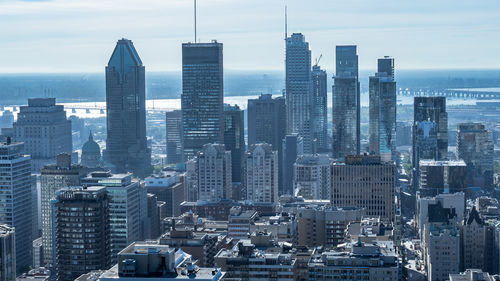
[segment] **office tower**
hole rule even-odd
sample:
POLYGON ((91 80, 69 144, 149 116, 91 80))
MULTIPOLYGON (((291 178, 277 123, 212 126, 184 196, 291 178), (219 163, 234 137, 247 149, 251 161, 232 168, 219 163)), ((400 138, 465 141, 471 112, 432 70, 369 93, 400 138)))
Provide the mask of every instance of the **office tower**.
POLYGON ((223 120, 223 45, 214 40, 212 43, 186 43, 182 44, 182 88, 181 103, 182 111, 184 155, 185 159, 190 159, 208 143, 222 142, 224 125, 223 120))
POLYGON ((261 143, 251 145, 245 155, 245 180, 246 200, 261 203, 273 203, 278 202, 278 154, 270 144, 261 143))
POLYGON ((358 78, 358 57, 356 52, 357 46, 336 46, 336 74, 334 78, 334 84, 332 90, 333 128, 332 126, 333 138, 332 154, 333 158, 342 158, 348 155, 360 154, 360 86, 358 78))
POLYGON ((180 173, 172 171, 165 171, 163 172, 146 178, 144 182, 147 193, 153 194, 157 196, 157 200, 165 203, 166 207, 166 217, 172 217, 181 215, 180 208, 180 204, 184 201, 186 201, 184 197, 185 189, 185 179, 180 173))
POLYGON ((0 129, 5 128, 12 128, 14 121, 14 117, 13 113, 9 110, 5 110, 0 117, 0 129))
POLYGON ((147 240, 148 239, 157 239, 161 235, 160 226, 161 222, 160 213, 160 209, 158 206, 158 200, 156 194, 147 193, 147 212, 146 221, 142 223, 145 225, 144 229, 143 238, 147 240))
POLYGON ((16 258, 15 254, 16 250, 15 245, 15 233, 14 228, 4 225, 0 224, 0 281, 16 281, 16 258))
POLYGON ((72 281, 81 275, 94 270, 108 269, 111 264, 110 253, 110 237, 109 210, 109 200, 106 192, 105 187, 88 187, 86 188, 71 188, 59 190, 53 203, 55 214, 56 244, 56 256, 57 254, 56 275, 58 281, 72 281))
POLYGON ((102 166, 101 159, 101 150, 99 145, 93 140, 93 136, 91 131, 89 134, 88 141, 83 144, 81 156, 81 165, 91 169, 94 169, 99 167, 102 166))
POLYGON ((147 216, 147 195, 146 190, 141 187, 140 182, 132 178, 132 174, 112 174, 108 172, 93 172, 87 177, 82 179, 82 186, 104 186, 107 193, 110 224, 110 233, 111 261, 115 264, 118 252, 134 241, 138 241, 143 239, 143 224, 146 220, 147 216))
POLYGON ((242 164, 245 151, 244 126, 244 111, 240 109, 237 105, 232 106, 228 104, 224 104, 224 143, 227 150, 231 151, 232 171, 232 182, 242 182, 242 178, 243 170, 242 164))
POLYGON ((378 60, 378 72, 369 78, 369 118, 370 146, 370 153, 380 155, 383 161, 396 161, 396 110, 397 106, 396 89, 396 83, 394 79, 394 59, 387 56, 378 60))
POLYGON ((458 158, 464 160, 467 165, 468 185, 475 186, 479 186, 483 188, 488 188, 493 186, 493 161, 494 149, 492 137, 490 131, 486 130, 484 125, 479 123, 463 123, 458 125, 457 140, 457 146, 458 158))
POLYGON ((312 102, 311 52, 309 49, 309 43, 305 41, 305 37, 300 33, 295 33, 286 39, 286 100, 287 122, 287 134, 291 134, 296 133, 302 136, 304 144, 304 151, 307 153, 312 153, 312 116, 311 112, 312 102))
POLYGON ((465 192, 467 187, 466 183, 467 167, 463 160, 449 160, 445 161, 425 160, 420 160, 419 167, 419 191, 421 197, 435 196, 442 193, 448 193, 465 192))
POLYGON ((413 141, 412 134, 412 130, 413 126, 412 126, 411 122, 397 122, 396 127, 397 125, 396 132, 396 145, 399 146, 411 146, 413 141))
POLYGON ((334 206, 345 207, 352 207, 365 208, 365 214, 369 217, 379 217, 384 220, 393 222, 395 214, 395 205, 394 201, 395 195, 395 165, 392 163, 387 163, 381 162, 380 156, 366 155, 354 155, 345 157, 345 163, 332 163, 332 179, 331 202, 334 206))
POLYGON ((297 134, 293 134, 291 135, 286 135, 282 142, 282 147, 283 151, 282 156, 283 157, 281 174, 282 176, 282 188, 279 192, 279 195, 293 195, 294 164, 298 156, 302 155, 304 153, 303 146, 303 138, 297 134))
POLYGON ((175 110, 173 111, 166 112, 166 140, 167 162, 169 164, 173 164, 182 163, 184 160, 183 154, 182 127, 182 110, 175 110))
POLYGON ((424 258, 426 264, 428 281, 434 281, 447 280, 450 274, 454 274, 459 273, 460 263, 460 234, 456 226, 452 224, 442 223, 430 223, 424 246, 425 253, 424 258))
POLYGON ((32 268, 37 269, 41 267, 44 267, 43 252, 43 244, 42 237, 36 238, 38 239, 33 240, 32 247, 32 257, 33 259, 32 264, 32 268))
POLYGON ((42 240, 44 261, 48 268, 55 266, 55 251, 54 247, 55 233, 53 218, 54 216, 51 202, 55 197, 57 191, 63 188, 75 186, 79 186, 81 183, 81 179, 87 175, 87 168, 80 165, 71 165, 71 156, 68 154, 59 154, 57 157, 56 164, 47 165, 41 169, 40 183, 41 185, 41 205, 42 227, 42 240))
POLYGON ((3 178, 0 184, 0 202, 4 202, 0 208, 0 224, 5 224, 11 227, 15 228, 16 269, 17 271, 30 265, 32 261, 31 251, 32 231, 32 222, 35 218, 32 214, 32 199, 31 164, 30 157, 24 154, 24 144, 19 142, 11 142, 9 137, 5 143, 0 143, 0 172, 3 178))
POLYGON ((107 125, 106 156, 106 161, 114 166, 116 173, 122 173, 130 171, 140 177, 144 177, 151 172, 151 152, 147 145, 146 133, 145 84, 145 68, 131 40, 121 39, 117 43, 115 48, 106 68, 106 103, 107 125))
POLYGON ((325 70, 322 70, 317 64, 312 67, 312 124, 313 138, 315 142, 317 152, 325 152, 330 151, 331 147, 328 143, 327 129, 328 125, 327 110, 327 74, 325 70))
POLYGON ((304 197, 304 199, 325 200, 330 200, 331 196, 330 191, 331 191, 330 162, 328 155, 314 154, 316 155, 302 155, 298 157, 294 165, 294 194, 304 197))
POLYGON ((188 166, 194 166, 195 169, 188 169, 187 178, 191 178, 196 177, 196 183, 192 187, 197 188, 197 191, 189 191, 196 196, 194 201, 201 200, 212 202, 216 202, 222 199, 231 199, 232 179, 232 173, 231 152, 226 150, 224 144, 206 144, 197 154, 196 158, 190 165, 188 162, 188 166))
POLYGON ((55 163, 56 156, 61 153, 72 154, 72 141, 71 122, 66 117, 66 113, 63 106, 55 104, 55 98, 34 98, 28 100, 28 106, 21 106, 17 121, 13 124, 14 132, 14 140, 20 142, 24 143, 25 153, 30 155, 32 160, 32 171, 36 173, 47 164, 55 163))
POLYGON ((197 157, 189 159, 186 163, 186 172, 184 180, 184 197, 185 201, 191 202, 195 202, 197 201, 199 197, 198 192, 198 163, 196 158, 197 157))

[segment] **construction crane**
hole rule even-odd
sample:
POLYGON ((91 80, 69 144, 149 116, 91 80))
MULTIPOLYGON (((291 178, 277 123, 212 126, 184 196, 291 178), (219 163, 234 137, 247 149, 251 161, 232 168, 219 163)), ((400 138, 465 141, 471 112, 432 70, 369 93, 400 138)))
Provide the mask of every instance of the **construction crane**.
POLYGON ((322 55, 321 53, 319 57, 315 59, 315 63, 314 66, 318 66, 319 63, 322 57, 322 55))

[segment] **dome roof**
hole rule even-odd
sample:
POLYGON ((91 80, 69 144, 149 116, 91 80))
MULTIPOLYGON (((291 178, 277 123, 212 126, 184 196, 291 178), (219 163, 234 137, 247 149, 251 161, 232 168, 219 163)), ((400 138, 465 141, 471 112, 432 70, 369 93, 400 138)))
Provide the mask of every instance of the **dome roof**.
POLYGON ((100 148, 98 144, 93 140, 93 137, 92 132, 90 132, 88 140, 83 146, 82 149, 82 154, 87 153, 99 153, 100 155, 100 148))

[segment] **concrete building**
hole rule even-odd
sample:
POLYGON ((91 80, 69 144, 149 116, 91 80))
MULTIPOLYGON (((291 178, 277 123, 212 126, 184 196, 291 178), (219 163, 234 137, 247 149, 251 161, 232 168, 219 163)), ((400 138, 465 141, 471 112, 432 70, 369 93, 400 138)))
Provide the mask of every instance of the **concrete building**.
POLYGON ((142 240, 145 229, 145 223, 147 219, 147 194, 145 189, 141 187, 140 182, 132 178, 132 174, 112 174, 108 172, 93 172, 87 177, 82 179, 82 185, 86 187, 97 186, 104 186, 107 193, 110 233, 111 262, 114 263, 119 252, 130 244, 136 241, 142 240))
POLYGON ((309 49, 309 43, 305 41, 304 35, 300 33, 293 33, 290 37, 286 38, 286 56, 285 60, 286 70, 286 100, 287 122, 287 134, 298 134, 303 138, 304 144, 304 151, 307 153, 313 153, 312 148, 312 102, 311 52, 309 49))
POLYGON ((182 44, 182 89, 181 102, 183 126, 183 137, 184 155, 185 159, 189 159, 195 156, 203 147, 207 143, 223 142, 223 130, 224 126, 223 115, 223 45, 214 40, 210 43, 186 43, 182 44))
POLYGON ((72 154, 72 141, 71 122, 66 117, 66 113, 62 105, 56 105, 56 98, 33 98, 28 100, 28 106, 20 106, 17 120, 13 125, 14 135, 13 139, 18 142, 24 142, 24 153, 29 154, 32 160, 32 171, 37 174, 44 165, 55 163, 57 155, 61 153, 72 154))
POLYGON ((40 237, 34 240, 33 239, 32 257, 33 255, 32 267, 35 268, 39 268, 43 267, 44 263, 43 254, 43 246, 42 237, 40 237))
POLYGON ((372 281, 393 280, 400 280, 399 272, 400 268, 398 260, 398 256, 394 246, 391 241, 378 241, 374 243, 363 243, 358 241, 357 243, 348 244, 345 250, 341 251, 328 251, 314 255, 308 263, 308 274, 309 280, 344 280, 349 281, 368 280, 372 281))
POLYGON ((327 133, 328 123, 327 106, 328 102, 327 95, 327 75, 326 71, 321 69, 319 65, 315 64, 312 68, 311 76, 312 78, 312 107, 311 111, 312 117, 312 127, 314 151, 312 152, 330 152, 331 146, 328 141, 328 137, 327 133))
POLYGON ((492 281, 499 280, 500 276, 496 275, 491 275, 487 272, 484 272, 479 269, 467 269, 466 271, 458 274, 449 274, 449 278, 448 281, 477 281, 481 280, 482 281, 492 281))
POLYGON ((54 214, 51 202, 55 197, 58 190, 69 187, 81 185, 81 179, 87 175, 87 168, 80 165, 73 165, 71 162, 71 156, 68 154, 59 154, 57 157, 56 164, 47 165, 41 169, 40 183, 41 191, 41 205, 42 227, 43 258, 44 262, 43 266, 51 268, 55 265, 55 250, 54 245, 55 241, 54 214))
POLYGON ((16 281, 16 262, 15 233, 14 228, 4 225, 0 224, 0 281, 16 281))
POLYGON ((434 221, 438 218, 435 217, 440 217, 444 214, 447 220, 452 220, 457 223, 463 221, 465 210, 465 195, 462 191, 457 193, 449 194, 439 194, 434 197, 421 197, 420 194, 417 198, 417 202, 416 223, 422 240, 424 236, 424 230, 429 222, 434 221))
POLYGON ((463 123, 458 125, 457 138, 457 148, 458 158, 464 160, 467 165, 468 175, 467 184, 470 186, 478 186, 482 188, 491 188, 493 185, 493 165, 494 147, 491 132, 485 129, 485 125, 478 123, 463 123))
POLYGON ((467 187, 466 183, 467 169, 465 162, 462 160, 449 160, 445 161, 425 160, 420 160, 419 167, 420 170, 419 175, 419 192, 421 197, 431 197, 443 193, 465 192, 467 187))
POLYGON ((106 152, 105 158, 107 162, 113 165, 116 173, 132 172, 139 177, 143 178, 151 173, 152 168, 151 163, 151 150, 147 147, 146 128, 145 68, 131 40, 123 39, 117 41, 116 46, 106 68, 106 99, 107 129, 106 152))
POLYGON ((273 203, 278 201, 278 154, 270 144, 261 143, 251 145, 245 155, 245 177, 244 181, 245 195, 245 199, 253 202, 262 203, 273 203))
POLYGON ((244 154, 245 152, 245 136, 244 115, 244 111, 240 109, 237 105, 232 106, 228 104, 224 104, 224 144, 227 150, 231 151, 232 171, 232 182, 242 182, 244 154))
POLYGON ((426 233, 426 238, 424 239, 425 251, 425 265, 426 263, 428 281, 434 281, 447 280, 450 274, 455 274, 460 272, 460 234, 456 226, 452 225, 444 225, 431 223, 426 233))
POLYGON ((282 155, 282 168, 281 172, 282 184, 282 188, 279 193, 279 195, 293 195, 293 185, 294 173, 293 175, 294 168, 294 164, 297 158, 304 153, 303 138, 297 134, 293 134, 291 135, 286 135, 282 142, 283 142, 282 147, 283 152, 282 155))
MULTIPOLYGON (((190 255, 186 254, 182 250, 176 251, 168 246, 149 242, 138 242, 130 245, 121 251, 118 256, 118 263, 108 270, 97 274, 98 278, 97 281, 163 281, 186 280, 213 281, 223 280, 225 276, 224 272, 217 268, 202 268, 195 264, 190 255)), ((77 281, 92 281, 88 279, 80 279, 77 281)))
POLYGON ((360 86, 358 78, 358 59, 356 46, 336 46, 336 74, 334 78, 334 83, 332 91, 333 127, 332 126, 333 138, 332 154, 333 158, 342 158, 348 155, 360 154, 360 86))
POLYGON ((89 187, 85 188, 71 188, 59 190, 53 203, 55 209, 56 237, 56 251, 57 255, 56 276, 58 281, 72 281, 81 275, 93 270, 97 270, 107 268, 111 265, 111 246, 110 235, 111 226, 109 223, 109 201, 105 187, 89 187), (82 217, 86 218, 82 221, 82 217))
POLYGON ((89 134, 88 141, 84 143, 82 147, 81 160, 81 165, 91 169, 95 169, 103 166, 102 160, 101 157, 101 150, 99 145, 93 140, 93 136, 91 131, 89 134))
POLYGON ((162 172, 162 173, 148 177, 144 181, 147 192, 156 195, 158 201, 165 202, 166 206, 166 212, 165 216, 169 217, 181 215, 180 208, 180 204, 185 200, 184 196, 185 190, 184 191, 185 185, 183 177, 177 172, 162 172))
POLYGON ((175 110, 166 112, 166 141, 167 163, 170 164, 175 164, 184 162, 183 151, 183 144, 182 135, 183 131, 182 112, 181 110, 175 110))
POLYGON ((323 200, 321 199, 328 200, 331 198, 331 187, 330 164, 330 159, 328 155, 318 154, 313 155, 302 155, 298 157, 294 165, 294 196, 301 196, 306 199, 323 200))
POLYGON ((228 237, 235 239, 247 239, 250 235, 250 225, 255 221, 258 216, 257 212, 254 210, 244 210, 240 207, 233 207, 230 211, 228 218, 228 237))
POLYGON ((385 220, 393 221, 395 217, 395 165, 392 163, 382 163, 379 156, 365 155, 348 155, 343 163, 332 163, 331 185, 332 183, 331 197, 331 201, 334 206, 345 207, 356 207, 365 209, 365 215, 371 217, 380 217, 385 220))
POLYGON ((461 269, 463 270, 472 268, 477 269, 487 270, 486 265, 488 263, 486 251, 487 227, 474 206, 467 214, 460 227, 461 247, 461 269))
POLYGON ((226 150, 224 144, 205 144, 200 152, 198 152, 196 158, 187 164, 188 167, 186 177, 189 184, 187 192, 194 195, 187 197, 190 199, 216 202, 222 199, 231 199, 232 181, 232 173, 231 152, 226 150), (195 183, 191 182, 195 179, 195 183), (191 189, 196 189, 195 191, 191 189))
POLYGON ((5 143, 0 143, 0 172, 1 176, 0 187, 0 201, 2 204, 0 207, 0 225, 6 225, 15 229, 15 249, 16 271, 30 266, 32 261, 32 255, 31 255, 33 236, 33 220, 38 219, 33 214, 33 208, 32 204, 35 200, 32 197, 31 156, 25 155, 24 143, 12 142, 9 137, 5 143))
POLYGON ((369 113, 370 153, 380 155, 383 161, 396 161, 396 100, 396 82, 394 79, 394 59, 387 56, 378 60, 378 69, 377 73, 369 78, 369 113))
POLYGON ((297 222, 297 245, 302 246, 313 247, 322 246, 328 249, 336 246, 344 242, 345 236, 345 232, 349 223, 354 222, 361 221, 365 210, 357 208, 338 208, 330 206, 324 207, 316 207, 308 205, 310 206, 298 208, 296 212, 297 222))

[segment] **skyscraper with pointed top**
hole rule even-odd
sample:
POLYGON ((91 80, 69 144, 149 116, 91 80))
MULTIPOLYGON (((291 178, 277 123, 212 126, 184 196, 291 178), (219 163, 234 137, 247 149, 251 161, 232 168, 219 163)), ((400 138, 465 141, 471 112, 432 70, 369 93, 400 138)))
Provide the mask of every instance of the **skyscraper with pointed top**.
POLYGON ((106 99, 107 123, 106 161, 115 167, 115 172, 122 173, 127 171, 131 171, 139 177, 143 177, 149 174, 151 170, 151 150, 147 147, 146 130, 145 87, 145 68, 131 40, 123 39, 117 41, 117 44, 106 68, 106 99))

